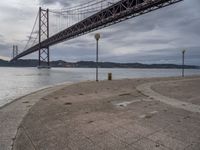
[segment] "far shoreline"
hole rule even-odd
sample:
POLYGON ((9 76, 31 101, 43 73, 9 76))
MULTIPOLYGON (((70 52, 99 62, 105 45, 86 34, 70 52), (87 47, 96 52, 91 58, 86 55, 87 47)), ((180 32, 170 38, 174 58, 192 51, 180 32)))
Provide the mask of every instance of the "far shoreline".
MULTIPOLYGON (((106 67, 108 68, 104 67, 106 68, 102 67, 99 67, 99 69, 167 69, 165 70, 170 69, 175 69, 180 70, 183 68, 136 68, 126 67, 128 68, 120 67, 122 68, 118 67, 106 67)), ((37 66, 0 66, 2 68, 36 68, 37 70, 37 66)), ((67 68, 72 69, 70 68, 75 69, 95 69, 95 67, 50 67, 53 68, 64 68, 69 69, 67 68)), ((200 66, 199 68, 185 68, 185 70, 200 70, 200 66)))
MULTIPOLYGON (((183 65, 181 64, 162 63, 148 63, 128 62, 124 63, 118 62, 105 62, 101 61, 103 62, 98 62, 99 69, 100 68, 122 68, 129 69, 127 68, 142 69, 152 69, 150 68, 157 69, 182 69, 183 65)), ((55 61, 51 61, 50 64, 51 67, 73 68, 95 68, 97 64, 96 63, 95 61, 83 61, 71 62, 67 62, 63 60, 57 60, 55 61)), ((0 59, 0 66, 11 67, 37 67, 38 65, 38 60, 32 59, 20 59, 14 62, 7 61, 3 60, 0 59)), ((200 66, 196 65, 189 65, 185 64, 184 67, 186 69, 200 69, 200 66)))

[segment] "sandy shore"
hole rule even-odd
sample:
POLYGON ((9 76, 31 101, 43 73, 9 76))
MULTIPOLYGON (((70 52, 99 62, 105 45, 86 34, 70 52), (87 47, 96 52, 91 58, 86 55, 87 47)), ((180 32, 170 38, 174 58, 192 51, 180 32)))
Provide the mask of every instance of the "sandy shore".
POLYGON ((109 81, 102 81, 98 83, 94 82, 86 82, 52 89, 52 91, 36 93, 31 97, 24 97, 23 100, 18 100, 15 105, 11 104, 1 110, 0 121, 0 134, 5 133, 0 138, 0 150, 6 149, 10 146, 15 150, 107 150, 155 150, 200 150, 200 98, 200 77, 195 77, 177 78, 179 77, 167 78, 135 79, 129 79, 109 81), (20 105, 25 105, 22 115, 12 116, 15 112, 20 111, 15 109, 20 105), (10 118, 11 124, 5 123, 4 118, 10 118), (13 143, 5 143, 14 135, 13 143), (3 131, 3 129, 13 133, 7 136, 7 132, 3 131), (16 126, 12 126, 13 120, 16 121, 16 126), (3 141, 5 146, 2 149, 3 141), (8 115, 12 110, 11 116, 8 115), (1 140, 2 137, 6 138, 1 140))

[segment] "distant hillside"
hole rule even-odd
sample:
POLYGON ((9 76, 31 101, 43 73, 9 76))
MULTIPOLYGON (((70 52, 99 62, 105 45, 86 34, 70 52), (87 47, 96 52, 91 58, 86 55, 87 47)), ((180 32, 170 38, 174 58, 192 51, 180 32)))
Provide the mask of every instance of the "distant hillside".
MULTIPOLYGON (((181 65, 171 64, 150 64, 132 63, 123 63, 105 62, 99 62, 99 67, 102 68, 167 68, 182 68, 182 66, 181 65)), ((67 62, 60 60, 56 61, 50 61, 51 67, 60 67, 77 68, 94 68, 96 67, 96 63, 92 61, 81 61, 73 63, 74 62, 67 62)), ((10 62, 3 60, 0 59, 0 66, 3 67, 37 67, 38 65, 38 60, 33 60, 31 59, 27 60, 23 60, 21 59, 15 62, 10 62)), ((185 68, 190 69, 200 69, 200 67, 199 66, 185 65, 185 68)))
POLYGON ((25 60, 19 59, 18 61, 12 62, 7 61, 3 60, 0 59, 0 66, 5 67, 36 67, 38 65, 38 61, 36 60, 25 60))

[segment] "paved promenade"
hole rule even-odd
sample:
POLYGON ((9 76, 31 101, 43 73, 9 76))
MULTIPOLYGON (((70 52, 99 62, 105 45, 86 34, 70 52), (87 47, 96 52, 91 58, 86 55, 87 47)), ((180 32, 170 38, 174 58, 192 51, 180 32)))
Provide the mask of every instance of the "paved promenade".
MULTIPOLYGON (((162 78, 140 79, 128 79, 112 81, 90 82, 81 83, 63 87, 62 89, 52 92, 47 95, 42 97, 29 111, 18 128, 16 137, 13 144, 13 150, 200 150, 200 98, 200 77, 188 77, 186 78, 162 78)), ((29 101, 27 98, 25 101, 29 101)))
POLYGON ((17 132, 18 128, 24 117, 28 112, 33 105, 43 97, 51 93, 60 89, 61 88, 63 88, 63 85, 59 85, 61 86, 55 86, 51 88, 50 87, 27 95, 20 98, 5 106, 1 108, 0 109, 0 150, 11 150, 13 145, 13 140, 14 142, 17 132))

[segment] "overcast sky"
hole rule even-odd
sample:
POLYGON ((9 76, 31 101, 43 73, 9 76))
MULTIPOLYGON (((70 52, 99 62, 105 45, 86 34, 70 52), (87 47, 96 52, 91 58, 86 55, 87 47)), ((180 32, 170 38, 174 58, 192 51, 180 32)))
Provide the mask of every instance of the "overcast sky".
MULTIPOLYGON (((51 60, 79 61, 82 60, 95 60, 95 45, 94 34, 97 32, 101 33, 100 48, 100 61, 129 62, 154 63, 172 63, 181 64, 181 50, 186 49, 186 64, 200 65, 200 0, 184 0, 184 1, 138 17, 129 20, 80 37, 51 47, 51 60)), ((8 0, 4 1, 0 1, 0 58, 10 58, 12 51, 12 45, 14 44, 18 45, 20 50, 24 48, 27 38, 31 31, 39 6, 47 8, 61 8, 86 2, 90 0, 12 0, 8 0)), ((37 52, 24 58, 37 58, 37 52)))

